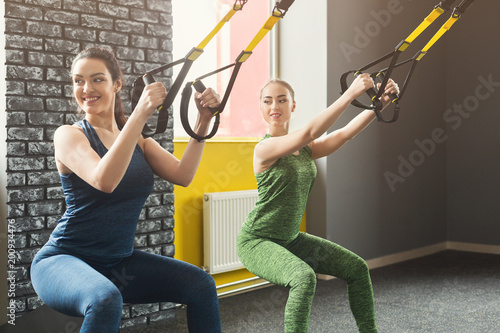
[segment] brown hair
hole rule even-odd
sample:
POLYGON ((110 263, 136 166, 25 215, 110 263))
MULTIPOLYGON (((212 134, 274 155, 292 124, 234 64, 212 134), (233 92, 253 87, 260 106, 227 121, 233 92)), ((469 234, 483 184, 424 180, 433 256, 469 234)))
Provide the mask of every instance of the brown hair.
POLYGON ((293 102, 294 100, 295 102, 295 93, 291 85, 286 81, 278 78, 275 78, 270 80, 261 88, 260 97, 262 100, 262 94, 264 89, 269 85, 275 83, 281 85, 287 89, 290 93, 293 102))
MULTIPOLYGON (((98 59, 104 62, 106 67, 110 73, 112 77, 113 82, 117 82, 119 80, 123 81, 123 74, 116 58, 112 51, 104 48, 95 47, 91 47, 83 50, 74 58, 71 68, 72 73, 75 65, 79 60, 84 59, 98 59)), ((114 112, 115 118, 117 124, 120 129, 124 126, 127 120, 124 114, 122 102, 120 97, 119 92, 117 92, 115 98, 114 112)))

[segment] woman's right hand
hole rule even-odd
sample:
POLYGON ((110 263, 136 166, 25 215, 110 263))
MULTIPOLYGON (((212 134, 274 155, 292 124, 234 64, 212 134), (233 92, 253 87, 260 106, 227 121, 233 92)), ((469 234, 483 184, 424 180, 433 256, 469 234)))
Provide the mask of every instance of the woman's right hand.
POLYGON ((358 75, 352 83, 345 93, 351 99, 349 100, 353 100, 364 94, 368 89, 376 87, 373 80, 368 73, 361 73, 363 74, 358 75))
POLYGON ((145 115, 146 119, 150 117, 154 112, 163 102, 167 95, 166 87, 160 82, 154 82, 145 86, 143 91, 134 111, 134 112, 139 111, 140 114, 145 115))

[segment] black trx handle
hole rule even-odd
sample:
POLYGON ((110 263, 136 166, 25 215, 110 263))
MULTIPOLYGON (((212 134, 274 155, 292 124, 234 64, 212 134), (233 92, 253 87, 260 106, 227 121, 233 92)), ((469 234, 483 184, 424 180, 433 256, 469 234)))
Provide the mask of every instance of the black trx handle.
MULTIPOLYGON (((394 122, 398 119, 400 106, 399 107, 399 102, 400 96, 394 93, 390 93, 389 96, 392 103, 394 103, 394 108, 393 117, 389 119, 382 116, 382 112, 383 104, 377 96, 382 89, 371 88, 366 91, 372 102, 371 105, 364 104, 356 99, 351 102, 351 104, 359 108, 373 110, 376 115, 378 120, 385 123, 390 123, 394 122)), ((358 71, 350 71, 343 74, 341 78, 341 84, 342 94, 348 89, 347 80, 348 75, 352 74, 356 77, 363 73, 358 71)), ((378 80, 383 82, 385 75, 382 73, 375 73, 370 75, 375 82, 378 80)))
MULTIPOLYGON (((181 112, 181 121, 184 128, 189 135, 198 141, 201 142, 214 136, 217 132, 220 121, 220 113, 217 108, 209 108, 210 112, 216 117, 212 130, 207 136, 201 136, 194 132, 189 124, 188 116, 188 112, 181 112)), ((194 86, 196 90, 201 93, 206 89, 204 85, 200 80, 195 82, 188 82, 185 86, 182 93, 181 104, 181 110, 187 110, 189 106, 189 103, 192 92, 191 86, 194 86)))
POLYGON ((264 24, 247 47, 246 49, 239 54, 234 63, 218 69, 202 76, 192 82, 188 82, 184 89, 181 104, 181 122, 186 132, 192 137, 199 141, 205 140, 211 138, 216 134, 219 123, 219 116, 223 111, 228 101, 239 71, 242 65, 251 55, 253 50, 258 44, 280 19, 284 17, 289 8, 295 0, 280 0, 274 7, 271 15, 264 24), (191 88, 192 84, 199 91, 196 85, 203 86, 201 80, 205 78, 230 68, 234 67, 227 87, 220 105, 216 108, 211 110, 212 114, 216 115, 217 118, 212 130, 207 136, 202 137, 194 133, 188 122, 188 107, 192 89, 191 88))
POLYGON ((204 51, 203 49, 218 32, 224 24, 228 22, 236 12, 243 9, 248 0, 236 0, 232 8, 198 46, 191 49, 187 55, 183 58, 166 65, 159 67, 148 72, 144 75, 136 79, 133 85, 132 100, 132 111, 134 110, 141 95, 145 85, 149 84, 155 81, 153 75, 180 64, 184 64, 183 65, 178 75, 171 86, 163 103, 157 110, 159 110, 157 127, 154 131, 146 124, 142 132, 144 137, 150 137, 158 133, 162 133, 166 130, 168 122, 168 111, 179 91, 193 63, 204 51))
MULTIPOLYGON (((400 107, 399 103, 400 95, 393 93, 389 93, 388 95, 391 101, 394 105, 393 115, 391 119, 384 118, 381 113, 383 106, 380 100, 375 97, 380 94, 381 90, 381 86, 378 90, 372 88, 367 92, 374 102, 375 108, 373 109, 376 115, 378 120, 385 123, 390 123, 394 122, 398 119, 400 107)), ((371 75, 375 82, 377 82, 377 79, 384 82, 385 78, 385 73, 379 73, 375 75, 373 74, 371 75)))
POLYGON ((243 62, 235 62, 235 63, 212 72, 196 79, 195 81, 186 83, 182 95, 180 110, 181 120, 183 127, 188 135, 200 142, 212 138, 217 132, 220 121, 220 114, 224 109, 227 103, 234 84, 239 70, 243 62), (210 112, 217 117, 214 123, 212 131, 207 136, 203 137, 195 133, 189 124, 188 116, 188 112, 191 94, 193 85, 198 92, 202 92, 206 89, 201 80, 207 77, 234 66, 234 68, 227 88, 220 105, 216 108, 209 108, 210 112))
MULTIPOLYGON (((418 27, 404 40, 399 43, 393 51, 357 70, 344 73, 341 77, 341 84, 342 94, 348 89, 347 80, 348 75, 352 73, 357 74, 361 73, 374 66, 386 60, 391 59, 389 66, 385 69, 371 74, 372 77, 381 78, 382 82, 378 90, 372 89, 368 90, 367 93, 373 101, 372 105, 366 105, 356 100, 352 102, 353 106, 374 110, 379 120, 387 123, 394 122, 397 118, 399 110, 399 103, 409 78, 414 69, 411 70, 399 95, 391 94, 391 100, 395 105, 394 117, 390 120, 386 119, 381 116, 381 105, 380 98, 384 92, 389 79, 394 69, 402 64, 396 63, 399 57, 421 33, 441 15, 446 11, 450 9, 453 4, 456 0, 446 0, 440 2, 418 27)), ((468 2, 472 2, 475 0, 464 0, 463 3, 468 2)), ((431 45, 438 39, 433 40, 431 45)))

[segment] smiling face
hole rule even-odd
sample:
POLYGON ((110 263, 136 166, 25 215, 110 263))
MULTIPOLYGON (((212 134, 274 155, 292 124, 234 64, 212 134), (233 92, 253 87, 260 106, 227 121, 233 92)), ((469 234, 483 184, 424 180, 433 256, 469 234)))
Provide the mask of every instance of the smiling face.
POLYGON ((81 109, 88 114, 99 114, 106 113, 113 116, 116 93, 121 89, 121 80, 114 82, 110 73, 106 66, 105 62, 99 59, 93 58, 82 58, 74 64, 72 73, 73 85, 73 93, 76 100, 81 109))
POLYGON ((285 85, 275 82, 270 83, 262 89, 260 103, 261 110, 265 121, 270 125, 271 129, 279 129, 288 132, 288 127, 292 112, 295 110, 295 102, 289 89, 285 85))

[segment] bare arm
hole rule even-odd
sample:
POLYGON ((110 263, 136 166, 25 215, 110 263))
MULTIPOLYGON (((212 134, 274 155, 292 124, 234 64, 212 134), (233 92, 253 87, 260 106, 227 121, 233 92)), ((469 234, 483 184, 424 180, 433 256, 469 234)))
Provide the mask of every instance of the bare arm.
POLYGON ((54 139, 56 164, 61 172, 72 172, 76 174, 86 182, 98 190, 109 193, 113 192, 125 174, 137 143, 141 137, 141 131, 146 121, 154 111, 157 106, 161 104, 166 94, 165 88, 160 82, 146 87, 137 107, 102 160, 92 148, 88 140, 81 129, 73 126, 62 126, 55 132, 54 139))
POLYGON ((342 114, 353 100, 375 85, 368 74, 362 74, 355 79, 347 91, 338 99, 303 128, 283 136, 271 138, 260 142, 256 147, 254 153, 254 171, 257 173, 266 170, 280 158, 291 154, 309 144, 322 135, 329 129, 342 114))
MULTIPOLYGON (((359 114, 345 126, 333 132, 326 136, 311 142, 310 146, 312 150, 312 155, 314 159, 326 156, 334 152, 344 145, 347 142, 352 139, 369 125, 375 118, 375 113, 371 110, 365 110, 359 114)), ((397 85, 393 80, 389 80, 385 92, 387 94, 383 94, 381 100, 385 109, 390 102, 390 99, 388 93, 398 93, 399 89, 397 85)))
MULTIPOLYGON (((153 170, 158 176, 175 184, 183 186, 188 186, 193 179, 200 163, 205 144, 196 140, 191 138, 181 159, 179 160, 173 155, 164 149, 156 142, 150 138, 145 141, 144 150, 146 159, 153 170)), ((208 107, 217 107, 220 103, 219 97, 212 88, 208 88, 201 94, 195 94, 195 99, 199 112, 197 121, 193 130, 200 136, 205 136, 208 131, 212 114, 208 111, 208 107)))

